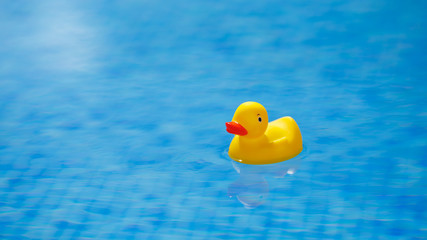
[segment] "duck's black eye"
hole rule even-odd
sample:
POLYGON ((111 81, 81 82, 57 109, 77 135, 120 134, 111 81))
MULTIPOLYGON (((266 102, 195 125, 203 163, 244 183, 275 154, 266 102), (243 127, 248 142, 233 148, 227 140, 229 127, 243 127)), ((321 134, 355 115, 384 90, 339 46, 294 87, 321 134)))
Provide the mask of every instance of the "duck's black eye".
POLYGON ((258 121, 261 122, 262 120, 261 116, 260 118, 259 116, 258 121))

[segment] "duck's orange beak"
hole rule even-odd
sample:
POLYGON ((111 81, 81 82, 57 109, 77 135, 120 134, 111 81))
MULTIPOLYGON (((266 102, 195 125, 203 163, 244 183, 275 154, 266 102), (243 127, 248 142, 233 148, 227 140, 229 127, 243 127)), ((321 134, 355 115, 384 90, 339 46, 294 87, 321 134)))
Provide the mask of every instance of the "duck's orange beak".
POLYGON ((246 135, 248 133, 246 129, 241 125, 237 122, 233 121, 231 122, 226 122, 226 131, 232 134, 234 134, 242 136, 246 135))

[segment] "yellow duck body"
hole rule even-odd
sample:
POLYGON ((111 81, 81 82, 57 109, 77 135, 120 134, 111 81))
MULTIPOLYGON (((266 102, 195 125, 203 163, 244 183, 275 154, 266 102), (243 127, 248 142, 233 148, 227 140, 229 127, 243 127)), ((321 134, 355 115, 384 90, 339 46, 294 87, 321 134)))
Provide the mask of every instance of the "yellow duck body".
POLYGON ((226 123, 227 131, 235 135, 230 145, 228 154, 233 160, 247 164, 270 164, 284 161, 292 158, 298 155, 303 150, 302 141, 302 137, 298 126, 294 119, 290 117, 284 117, 268 123, 268 117, 267 112, 261 104, 254 102, 245 102, 238 107, 231 122, 226 123))

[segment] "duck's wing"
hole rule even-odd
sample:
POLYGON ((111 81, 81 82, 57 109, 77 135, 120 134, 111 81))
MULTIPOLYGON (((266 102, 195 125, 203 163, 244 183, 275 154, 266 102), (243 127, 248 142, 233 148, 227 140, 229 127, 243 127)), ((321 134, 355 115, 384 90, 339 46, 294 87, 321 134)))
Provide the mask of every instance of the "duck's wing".
POLYGON ((275 144, 283 144, 295 141, 297 138, 301 138, 301 134, 297 124, 294 119, 288 116, 289 117, 283 117, 274 121, 269 124, 269 128, 271 128, 271 132, 274 132, 275 138, 272 142, 275 144))
POLYGON ((285 136, 285 137, 280 138, 273 141, 271 142, 274 144, 281 145, 287 143, 289 139, 285 136))

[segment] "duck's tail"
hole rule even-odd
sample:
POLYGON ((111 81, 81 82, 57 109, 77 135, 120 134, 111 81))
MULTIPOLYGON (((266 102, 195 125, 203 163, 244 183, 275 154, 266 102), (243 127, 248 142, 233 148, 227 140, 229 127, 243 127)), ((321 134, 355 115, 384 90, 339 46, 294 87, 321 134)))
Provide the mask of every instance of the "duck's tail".
POLYGON ((302 151, 302 136, 298 125, 295 120, 292 117, 288 116, 286 117, 282 117, 280 123, 281 121, 282 126, 288 133, 286 137, 289 144, 291 148, 299 149, 298 153, 302 151))

